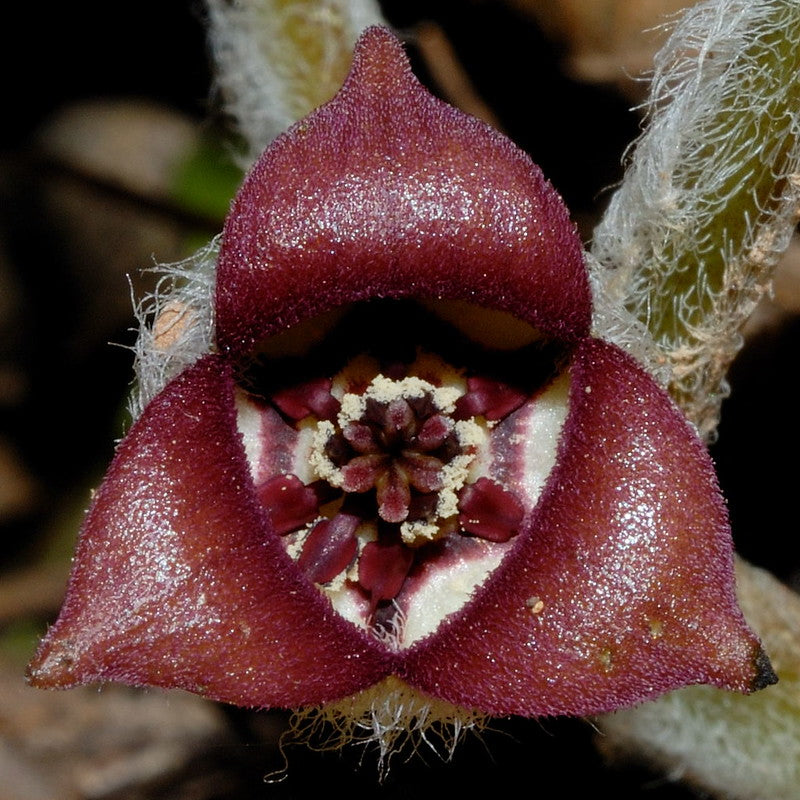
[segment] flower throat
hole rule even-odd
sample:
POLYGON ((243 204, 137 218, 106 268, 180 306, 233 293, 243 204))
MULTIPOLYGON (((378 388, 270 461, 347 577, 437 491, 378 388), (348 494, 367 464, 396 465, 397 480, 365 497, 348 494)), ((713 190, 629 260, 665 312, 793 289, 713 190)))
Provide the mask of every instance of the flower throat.
POLYGON ((369 628, 379 628, 404 607, 403 599, 431 569, 454 559, 486 559, 486 548, 502 548, 516 536, 531 500, 507 478, 515 470, 500 445, 517 412, 550 382, 558 371, 560 348, 537 339, 520 348, 500 349, 475 341, 495 334, 489 331, 460 331, 455 325, 408 301, 380 301, 358 306, 321 324, 304 354, 281 359, 278 366, 270 353, 255 359, 240 381, 251 399, 258 396, 270 451, 281 442, 286 458, 256 467, 256 491, 275 532, 284 538, 287 550, 310 580, 331 595, 345 592, 359 609, 355 615, 369 628), (292 376, 274 385, 270 375, 292 376), (377 340, 372 333, 379 330, 390 332, 377 340))

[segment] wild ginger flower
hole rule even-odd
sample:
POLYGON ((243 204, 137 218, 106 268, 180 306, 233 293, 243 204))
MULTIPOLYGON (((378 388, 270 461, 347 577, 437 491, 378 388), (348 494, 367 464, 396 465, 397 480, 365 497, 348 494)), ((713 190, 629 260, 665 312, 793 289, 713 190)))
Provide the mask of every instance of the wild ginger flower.
POLYGON ((386 30, 373 28, 362 37, 349 78, 337 97, 272 144, 248 175, 225 224, 216 275, 215 346, 155 396, 122 443, 86 518, 62 614, 42 643, 29 671, 33 685, 55 688, 106 680, 181 688, 247 707, 291 707, 330 703, 382 684, 401 686, 460 708, 495 715, 591 714, 633 704, 678 686, 703 682, 747 693, 773 681, 770 665, 735 604, 729 527, 710 460, 690 426, 646 372, 619 348, 590 336, 591 298, 581 245, 561 200, 527 157, 496 132, 431 97, 414 78, 399 44, 386 30))

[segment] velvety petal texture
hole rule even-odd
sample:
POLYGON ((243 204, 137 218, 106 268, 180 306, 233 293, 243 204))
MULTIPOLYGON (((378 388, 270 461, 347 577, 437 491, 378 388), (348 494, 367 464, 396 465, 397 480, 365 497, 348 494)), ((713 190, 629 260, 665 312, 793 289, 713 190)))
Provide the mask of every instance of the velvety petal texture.
POLYGON ((29 670, 34 684, 57 686, 103 681, 178 687, 237 704, 252 706, 289 706, 326 701, 353 692, 382 678, 388 670, 386 657, 365 634, 338 616, 311 583, 299 573, 266 522, 263 507, 257 503, 235 421, 233 386, 228 363, 212 356, 204 359, 177 378, 150 405, 123 442, 86 518, 64 607, 29 670))
POLYGON ((259 339, 343 303, 378 297, 408 296, 470 300, 511 313, 547 333, 568 340, 587 334, 590 322, 590 293, 579 239, 560 198, 529 158, 498 132, 434 98, 417 81, 397 40, 386 30, 372 29, 363 37, 355 53, 352 73, 336 98, 290 130, 269 148, 247 177, 225 225, 217 285, 217 335, 221 350, 237 354, 259 339))
POLYGON ((758 641, 748 629, 737 606, 731 578, 732 556, 726 511, 706 451, 672 403, 646 373, 616 347, 589 338, 578 348, 572 368, 571 404, 558 460, 543 494, 515 548, 468 606, 409 654, 404 668, 411 684, 457 704, 501 714, 541 715, 598 713, 629 705, 681 685, 702 682, 747 692, 772 679, 758 641))
POLYGON ((31 683, 46 688, 109 680, 181 688, 239 705, 292 707, 336 701, 393 677, 432 697, 489 714, 584 715, 629 705, 686 684, 704 682, 748 693, 774 680, 767 659, 735 604, 731 540, 726 512, 706 450, 669 398, 635 362, 616 347, 590 337, 591 297, 580 242, 559 197, 528 158, 498 133, 433 99, 413 78, 399 42, 385 29, 369 29, 359 43, 350 77, 338 97, 273 144, 249 174, 226 222, 217 278, 217 348, 173 380, 151 403, 123 441, 84 523, 64 608, 30 665, 31 683), (279 360, 260 365, 274 391, 251 391, 252 365, 264 356, 263 340, 324 312, 385 300, 455 300, 510 314, 543 337, 501 358, 482 352, 480 364, 513 364, 502 378, 471 373, 461 343, 455 350, 465 367, 445 368, 439 354, 416 354, 404 362, 358 353, 352 364, 285 384, 273 382, 279 360), (467 589, 405 646, 381 616, 403 611, 404 588, 435 574, 434 588, 455 562, 474 566, 467 589), (524 421, 546 416, 536 404, 564 397, 549 434, 552 468, 532 495, 523 480, 502 481, 530 457, 524 421), (556 352, 540 383, 514 379, 556 352), (363 511, 375 496, 381 519, 363 511), (493 452, 504 440, 512 446, 506 457, 493 452))
POLYGON ((242 705, 290 707, 334 699, 368 687, 392 673, 432 696, 495 715, 593 714, 624 706, 682 685, 703 682, 746 692, 771 678, 757 639, 748 629, 736 605, 731 578, 731 546, 725 510, 705 451, 669 399, 635 363, 613 346, 588 338, 574 356, 571 408, 558 460, 543 494, 508 557, 470 603, 437 631, 403 654, 393 653, 340 617, 287 556, 255 498, 235 424, 231 377, 226 362, 209 356, 178 378, 154 401, 123 443, 87 518, 65 604, 31 668, 32 682, 53 687, 112 680, 138 684, 174 686, 242 705))

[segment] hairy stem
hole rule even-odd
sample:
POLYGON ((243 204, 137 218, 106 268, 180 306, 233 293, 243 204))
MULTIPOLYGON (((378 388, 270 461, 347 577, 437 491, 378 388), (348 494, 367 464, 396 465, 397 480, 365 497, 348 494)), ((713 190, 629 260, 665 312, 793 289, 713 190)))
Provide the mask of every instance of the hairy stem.
POLYGON ((800 156, 800 5, 792 0, 719 0, 700 4, 686 12, 657 57, 645 131, 633 151, 627 173, 594 235, 593 252, 602 268, 598 277, 612 303, 619 303, 647 327, 668 370, 670 391, 705 436, 712 436, 718 420, 719 406, 727 390, 723 376, 740 345, 739 329, 769 285, 772 270, 788 243, 798 217, 800 156))
POLYGON ((334 95, 348 71, 355 41, 366 26, 383 22, 376 0, 222 0, 207 0, 210 38, 216 65, 216 81, 226 106, 239 128, 247 147, 246 161, 254 160, 274 137, 334 95))

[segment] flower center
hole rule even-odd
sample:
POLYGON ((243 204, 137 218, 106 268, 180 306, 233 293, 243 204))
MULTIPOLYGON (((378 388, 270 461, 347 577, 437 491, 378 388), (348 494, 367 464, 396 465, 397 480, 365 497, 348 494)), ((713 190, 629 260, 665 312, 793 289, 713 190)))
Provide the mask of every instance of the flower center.
POLYGON ((437 538, 443 533, 445 521, 457 514, 458 494, 466 481, 469 468, 486 434, 474 420, 454 420, 452 416, 459 393, 455 387, 437 387, 414 376, 397 381, 379 374, 361 394, 348 393, 343 396, 336 422, 324 420, 317 425, 311 461, 320 477, 331 485, 349 493, 375 492, 376 518, 384 523, 399 525, 400 538, 406 545, 415 546, 437 538))
MULTIPOLYGON (((378 373, 365 388, 349 378, 347 369, 335 384, 355 383, 354 389, 342 392, 333 383, 314 381, 274 395, 271 402, 300 429, 311 430, 307 458, 317 482, 307 487, 293 474, 278 475, 260 487, 260 496, 275 527, 283 535, 300 533, 292 541, 300 544, 298 562, 314 582, 330 583, 357 561, 354 579, 370 596, 371 617, 381 603, 393 600, 400 592, 421 548, 447 536, 472 534, 495 542, 506 542, 516 534, 525 512, 519 497, 475 471, 489 444, 490 426, 522 404, 526 397, 508 386, 483 379, 468 379, 463 386, 434 384, 415 375, 393 378, 378 373)), ((453 372, 445 366, 437 368, 440 373, 453 372)))
POLYGON ((533 393, 496 377, 477 374, 418 348, 413 357, 350 355, 332 377, 311 377, 259 391, 265 399, 259 403, 250 395, 240 397, 239 419, 260 499, 273 530, 284 539, 287 551, 310 581, 321 587, 342 615, 382 636, 389 630, 396 641, 408 622, 418 632, 403 639, 402 647, 434 628, 443 617, 457 608, 504 556, 536 497, 522 463, 529 457, 524 429, 533 414, 531 397, 543 389, 540 384, 533 393), (435 610, 433 621, 411 620, 420 604, 435 610), (430 596, 434 585, 453 597, 430 596))

